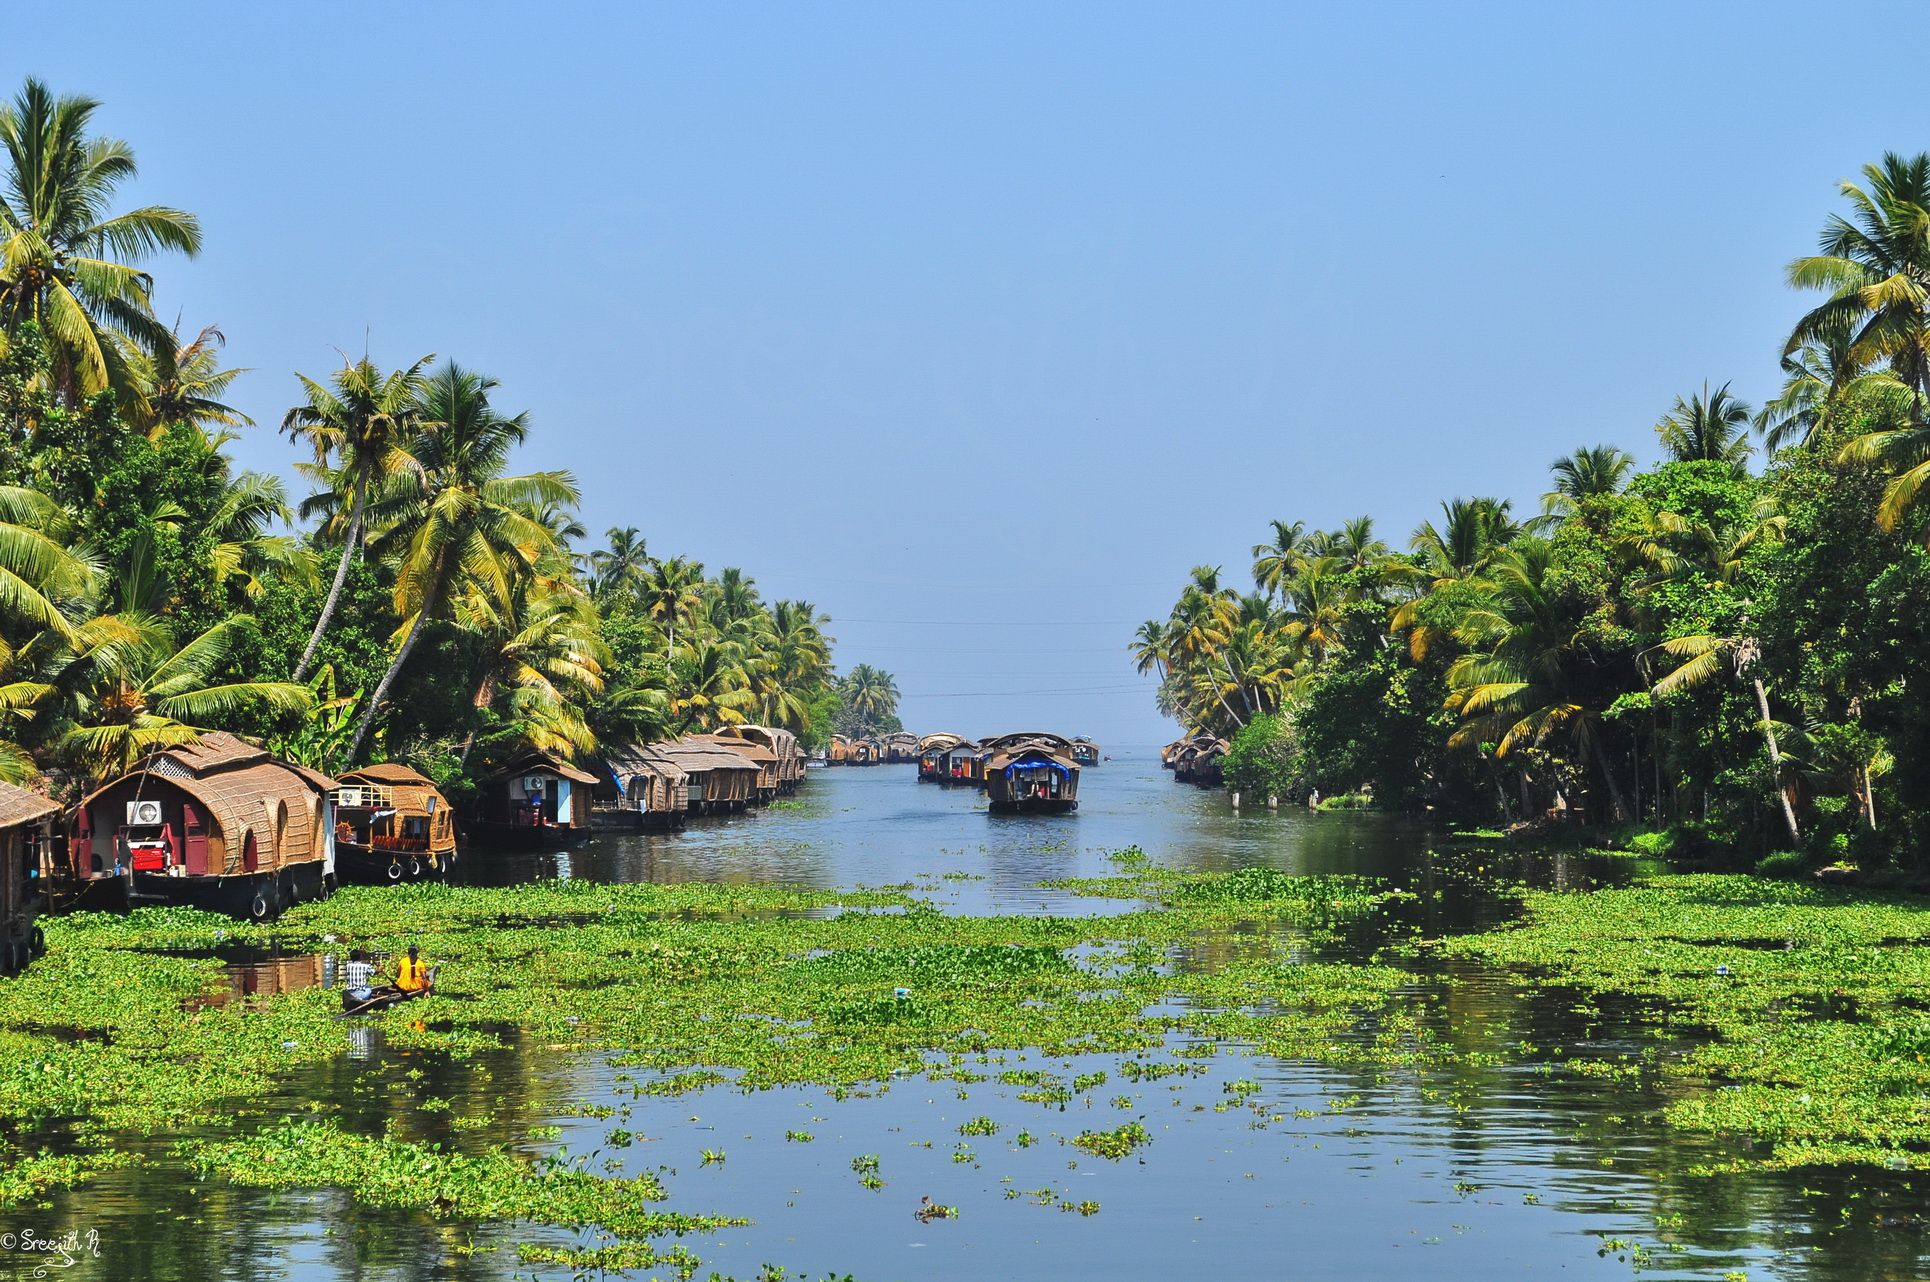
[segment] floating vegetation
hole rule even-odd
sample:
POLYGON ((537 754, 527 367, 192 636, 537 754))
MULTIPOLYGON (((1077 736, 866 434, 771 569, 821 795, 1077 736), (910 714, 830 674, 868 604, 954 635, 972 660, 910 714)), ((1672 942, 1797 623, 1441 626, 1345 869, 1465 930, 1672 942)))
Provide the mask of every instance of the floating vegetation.
POLYGON ((1106 1131, 1084 1131, 1070 1141, 1074 1146, 1100 1157, 1115 1161, 1124 1158, 1151 1141, 1151 1136, 1140 1122, 1134 1121, 1106 1131))
MULTIPOLYGON (((1642 999, 1648 1020, 1685 1043, 1680 1055, 1609 1064, 1607 1072, 1681 1084, 1663 1115, 1674 1126, 1743 1137, 1754 1145, 1715 1169, 1851 1164, 1930 1170, 1930 1062, 1930 1020, 1918 1007, 1930 978, 1930 915, 1918 900, 1743 876, 1674 875, 1587 894, 1528 893, 1519 926, 1445 942, 1443 952, 1515 967, 1576 993, 1577 1008, 1611 994, 1642 999)), ((1555 1051, 1555 1064, 1570 1071, 1604 1071, 1555 1051)))

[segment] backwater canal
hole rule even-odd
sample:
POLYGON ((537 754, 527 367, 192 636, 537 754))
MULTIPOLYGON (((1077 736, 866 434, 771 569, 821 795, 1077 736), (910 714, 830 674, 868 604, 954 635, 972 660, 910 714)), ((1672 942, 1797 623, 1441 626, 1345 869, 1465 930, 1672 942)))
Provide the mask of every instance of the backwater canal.
MULTIPOLYGON (((268 1102, 292 1116, 320 1110, 356 1130, 420 1140, 515 1143, 531 1153, 595 1154, 593 1170, 661 1173, 671 1210, 747 1217, 752 1224, 683 1238, 701 1268, 746 1281, 775 1264, 791 1279, 1181 1278, 1665 1278, 1854 1280, 1930 1276, 1921 1232, 1876 1227, 1871 1207, 1917 1214, 1870 1172, 1694 1176, 1689 1167, 1726 1156, 1718 1142, 1664 1128, 1658 1091, 1637 1081, 1550 1075, 1508 1061, 1514 1045, 1589 1042, 1604 1053, 1647 1046, 1642 1011, 1604 1003, 1583 1028, 1568 1003, 1476 967, 1431 972, 1414 995, 1431 1028, 1467 1053, 1448 1067, 1337 1066, 1226 1052, 1196 1061, 1201 1073, 1133 1081, 1118 1054, 1058 1058, 1004 1051, 971 1084, 914 1077, 840 1098, 821 1087, 739 1092, 726 1084, 672 1097, 636 1093, 637 1072, 511 1034, 508 1047, 464 1059, 388 1049, 375 1022, 340 1061, 288 1074, 268 1102), (1002 1069, 1109 1075, 1066 1105, 1022 1100, 1002 1069), (1138 1118, 1152 1140, 1118 1162, 1094 1157, 1062 1141, 1138 1118), (875 1155, 882 1188, 864 1187, 853 1160, 875 1155), (920 1221, 921 1198, 957 1208, 957 1218, 920 1221), (988 1117, 993 1133, 961 1134, 960 1127, 988 1117)), ((1148 751, 1127 751, 1085 774, 1080 812, 1059 819, 989 816, 978 794, 917 784, 910 766, 812 771, 799 797, 768 810, 666 836, 606 836, 555 861, 467 853, 463 877, 492 885, 554 875, 584 880, 770 882, 833 888, 905 884, 951 913, 1093 914, 1127 906, 1039 887, 1048 878, 1115 875, 1110 852, 1137 845, 1159 866, 1213 872, 1260 864, 1296 874, 1368 874, 1421 893, 1411 912, 1426 935, 1488 927, 1500 911, 1477 877, 1443 875, 1427 828, 1381 816, 1231 810, 1224 795, 1175 785, 1148 751)), ((510 1225, 461 1225, 360 1206, 339 1190, 277 1192, 194 1183, 165 1156, 172 1135, 125 1140, 157 1159, 57 1195, 52 1210, 11 1212, 8 1229, 93 1243, 47 1277, 301 1280, 570 1277, 567 1267, 519 1263, 515 1241, 592 1245, 595 1235, 510 1225)), ((1549 855, 1500 857, 1483 873, 1575 887, 1628 875, 1627 861, 1549 855)), ((309 968, 237 968, 237 995, 308 982, 309 968)), ((1175 967, 1207 967, 1237 940, 1202 938, 1174 953, 1175 967)), ((24 1277, 46 1261, 0 1251, 0 1266, 24 1277)), ((1376 939, 1342 945, 1364 961, 1376 939)))

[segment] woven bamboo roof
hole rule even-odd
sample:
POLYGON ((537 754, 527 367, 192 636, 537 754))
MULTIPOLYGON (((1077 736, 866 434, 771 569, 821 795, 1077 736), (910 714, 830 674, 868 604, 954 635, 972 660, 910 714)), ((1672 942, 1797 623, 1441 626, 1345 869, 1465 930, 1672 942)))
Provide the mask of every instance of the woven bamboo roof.
POLYGON ((663 750, 667 745, 658 744, 646 745, 629 744, 619 747, 606 753, 603 759, 605 765, 615 777, 640 774, 647 774, 675 782, 686 777, 683 767, 663 750))
POLYGON ((720 770, 757 771, 760 766, 741 752, 689 738, 655 746, 656 750, 674 762, 688 774, 708 773, 720 770))
POLYGON ((343 780, 384 784, 433 784, 432 780, 412 768, 400 763, 389 762, 369 765, 346 773, 342 776, 343 780))
POLYGON ((11 827, 37 822, 59 811, 58 805, 48 798, 13 785, 0 782, 0 827, 11 827))
POLYGON ((754 740, 744 739, 718 734, 687 736, 687 740, 702 742, 739 754, 749 760, 760 764, 767 763, 775 764, 779 759, 778 754, 770 747, 754 740))
POLYGON ((527 774, 548 772, 569 780, 593 786, 597 781, 594 775, 546 753, 530 753, 518 758, 489 776, 490 781, 498 781, 527 774))
POLYGON ((272 758, 267 751, 230 733, 217 731, 202 735, 197 742, 168 748, 157 755, 171 759, 199 776, 272 758))
POLYGON ((999 770, 1027 759, 1041 759, 1075 773, 1080 769, 1076 762, 1042 744, 1022 744, 993 753, 988 762, 988 770, 999 770))

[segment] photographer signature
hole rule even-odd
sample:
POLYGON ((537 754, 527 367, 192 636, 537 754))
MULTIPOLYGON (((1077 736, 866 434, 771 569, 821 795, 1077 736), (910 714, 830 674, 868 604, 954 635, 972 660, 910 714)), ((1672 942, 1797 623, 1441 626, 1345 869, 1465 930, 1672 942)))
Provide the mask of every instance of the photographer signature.
POLYGON ((99 1232, 94 1230, 83 1231, 73 1229, 57 1236, 50 1236, 28 1229, 17 1231, 0 1231, 0 1251, 41 1257, 44 1261, 32 1270, 31 1277, 46 1277, 49 1269, 67 1269, 86 1257, 98 1258, 101 1254, 99 1232))

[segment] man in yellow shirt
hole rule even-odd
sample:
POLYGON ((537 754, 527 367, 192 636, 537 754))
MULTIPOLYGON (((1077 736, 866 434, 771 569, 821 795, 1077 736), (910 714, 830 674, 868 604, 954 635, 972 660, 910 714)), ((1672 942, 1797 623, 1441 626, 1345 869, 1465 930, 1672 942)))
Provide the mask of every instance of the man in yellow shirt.
POLYGON ((414 993, 424 991, 429 986, 428 969, 419 956, 417 947, 411 943, 405 956, 399 963, 396 987, 405 993, 414 993))

